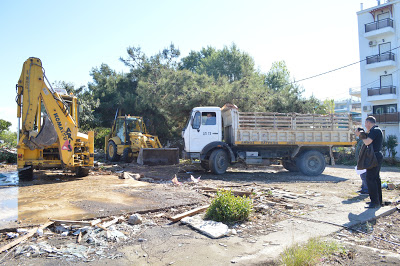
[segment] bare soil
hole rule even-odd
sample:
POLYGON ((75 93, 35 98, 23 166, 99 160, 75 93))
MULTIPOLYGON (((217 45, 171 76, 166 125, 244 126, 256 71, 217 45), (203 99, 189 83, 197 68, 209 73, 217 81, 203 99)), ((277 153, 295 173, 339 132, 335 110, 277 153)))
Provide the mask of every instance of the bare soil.
MULTIPOLYGON (((0 247, 12 241, 6 234, 15 231, 15 228, 30 228, 35 225, 43 224, 49 217, 68 220, 83 220, 121 216, 125 217, 110 229, 123 233, 128 238, 112 240, 100 229, 95 233, 99 241, 96 245, 82 241, 78 246, 81 250, 73 252, 77 241, 77 236, 63 236, 55 232, 55 226, 50 227, 44 231, 44 236, 35 236, 5 253, 0 253, 0 263, 10 265, 67 265, 74 264, 97 265, 109 264, 116 265, 185 265, 189 262, 193 265, 207 265, 211 260, 215 266, 236 262, 232 259, 239 254, 246 254, 257 242, 259 236, 289 229, 276 226, 277 222, 303 216, 320 208, 329 208, 330 199, 336 197, 343 199, 344 204, 355 201, 367 201, 367 196, 360 196, 356 193, 361 184, 360 178, 356 175, 353 167, 343 166, 328 167, 322 175, 315 177, 310 177, 286 171, 280 166, 245 168, 230 168, 225 175, 214 175, 204 172, 199 166, 182 164, 178 166, 146 166, 119 163, 117 164, 101 164, 92 171, 88 177, 78 179, 69 174, 58 171, 35 171, 35 181, 18 183, 18 219, 4 221, 0 243, 0 247), (179 223, 171 223, 168 218, 211 202, 216 193, 208 192, 210 188, 223 189, 250 193, 254 203, 254 210, 249 221, 230 225, 230 229, 235 229, 237 234, 232 236, 220 239, 211 239, 179 223), (127 223, 127 218, 134 213, 142 213, 143 224, 133 226, 127 223), (35 248, 44 243, 59 250, 58 252, 35 252, 35 248), (141 176, 140 181, 129 179, 120 179, 122 172, 137 173, 141 176), (171 180, 176 175, 181 185, 172 184, 171 180), (201 179, 196 183, 191 180, 190 175, 201 179), (303 198, 311 199, 314 204, 304 203, 303 198)), ((342 252, 321 261, 320 265, 332 265, 399 264, 400 240, 400 214, 396 211, 391 214, 347 230, 339 228, 337 232, 331 235, 326 239, 340 241, 344 248, 342 252)), ((382 180, 400 184, 400 170, 396 168, 384 167, 381 173, 382 180)), ((399 199, 399 190, 383 190, 384 201, 391 201, 394 207, 399 199)), ((279 264, 279 256, 273 261, 255 262, 250 264, 258 265, 279 264)), ((7 173, 15 170, 15 166, 2 165, 0 172, 7 173)), ((275 248, 273 243, 263 242, 261 246, 275 248)), ((12 186, 1 186, 0 191, 12 186)), ((71 232, 77 228, 69 228, 71 232)))

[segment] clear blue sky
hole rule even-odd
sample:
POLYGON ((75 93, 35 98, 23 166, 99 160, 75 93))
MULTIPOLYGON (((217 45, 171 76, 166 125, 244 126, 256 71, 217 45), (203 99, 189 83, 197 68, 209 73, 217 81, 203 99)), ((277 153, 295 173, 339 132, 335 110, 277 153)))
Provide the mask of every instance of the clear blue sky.
MULTIPOLYGON (((300 1, 296 0, 278 1, 253 0, 239 1, 235 0, 213 1, 209 0, 195 1, 182 0, 124 1, 117 0, 111 1, 29 1, 1 0, 0 5, 0 47, 2 63, 0 67, 1 88, 0 107, 0 118, 13 122, 13 131, 16 126, 15 86, 20 75, 23 62, 31 56, 40 58, 50 82, 61 81, 72 82, 75 86, 86 85, 91 81, 90 70, 104 63, 119 72, 127 70, 119 60, 119 56, 125 57, 127 46, 140 46, 149 57, 173 43, 181 50, 181 56, 187 56, 191 50, 199 51, 203 47, 210 46, 220 49, 235 43, 239 49, 251 55, 260 71, 266 73, 274 61, 285 60, 292 76, 298 80, 348 64, 359 61, 357 22, 356 12, 360 10, 360 2, 364 2, 364 9, 376 5, 376 0, 344 0, 326 1, 308 0, 300 1)), ((345 69, 301 83, 305 91, 304 96, 313 95, 322 100, 329 98, 340 99, 347 98, 349 87, 360 87, 359 64, 345 69)))

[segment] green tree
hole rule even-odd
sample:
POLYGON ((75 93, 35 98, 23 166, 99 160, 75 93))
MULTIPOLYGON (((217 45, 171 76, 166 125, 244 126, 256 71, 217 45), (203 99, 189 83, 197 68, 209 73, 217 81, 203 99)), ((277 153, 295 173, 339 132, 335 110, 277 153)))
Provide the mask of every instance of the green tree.
POLYGON ((287 67, 285 61, 273 62, 271 68, 265 77, 265 83, 268 87, 268 92, 269 96, 266 100, 267 110, 273 112, 282 112, 313 113, 317 110, 321 109, 321 104, 319 100, 314 97, 307 99, 302 96, 304 90, 297 84, 291 80, 290 72, 287 67))
POLYGON ((227 77, 229 82, 233 82, 252 75, 255 71, 254 66, 254 61, 252 57, 246 53, 240 51, 236 45, 237 44, 233 44, 228 48, 226 45, 221 51, 211 47, 203 48, 200 52, 191 51, 188 57, 183 58, 181 64, 181 69, 187 69, 198 74, 205 74, 212 76, 216 79, 222 76, 227 77))
POLYGON ((0 133, 4 131, 9 130, 9 128, 12 124, 11 122, 1 119, 0 120, 0 133))
POLYGON ((93 81, 88 84, 90 96, 93 100, 98 101, 99 105, 94 107, 94 115, 98 120, 97 126, 110 127, 114 118, 116 110, 119 109, 124 113, 130 113, 134 112, 137 102, 137 95, 136 93, 137 79, 130 74, 117 73, 106 64, 102 64, 100 67, 92 69, 91 74, 93 81))
POLYGON ((325 109, 327 114, 334 114, 335 110, 335 104, 334 99, 327 99, 323 101, 323 106, 325 109))

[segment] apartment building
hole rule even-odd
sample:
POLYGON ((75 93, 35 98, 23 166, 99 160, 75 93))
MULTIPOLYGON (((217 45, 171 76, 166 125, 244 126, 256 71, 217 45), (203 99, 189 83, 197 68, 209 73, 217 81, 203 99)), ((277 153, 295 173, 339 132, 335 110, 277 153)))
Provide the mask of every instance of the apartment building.
MULTIPOLYGON (((400 37, 400 0, 394 0, 390 1, 377 1, 377 5, 370 8, 364 9, 361 3, 361 11, 357 12, 359 41, 361 88, 360 90, 350 90, 350 95, 361 98, 361 118, 363 122, 368 115, 373 115, 377 119, 377 123, 383 131, 385 136, 394 135, 400 140, 400 119, 399 106, 400 100, 398 91, 400 86, 399 55, 400 37)), ((398 155, 400 155, 400 147, 397 147, 398 155)))

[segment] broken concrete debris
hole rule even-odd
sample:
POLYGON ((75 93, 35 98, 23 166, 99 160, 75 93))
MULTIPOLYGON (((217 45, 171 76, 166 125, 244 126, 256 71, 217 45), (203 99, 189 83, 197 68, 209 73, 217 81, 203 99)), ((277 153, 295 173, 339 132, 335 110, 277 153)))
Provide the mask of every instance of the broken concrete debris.
POLYGON ((195 215, 197 216, 190 217, 186 217, 182 219, 181 218, 181 223, 186 224, 202 233, 203 234, 209 237, 214 239, 219 238, 230 235, 231 231, 226 224, 224 224, 221 222, 217 222, 209 220, 203 220, 202 216, 200 215, 195 215))
POLYGON ((134 214, 130 216, 128 220, 128 223, 132 225, 137 225, 142 223, 142 221, 143 221, 141 216, 139 215, 141 214, 134 214))

